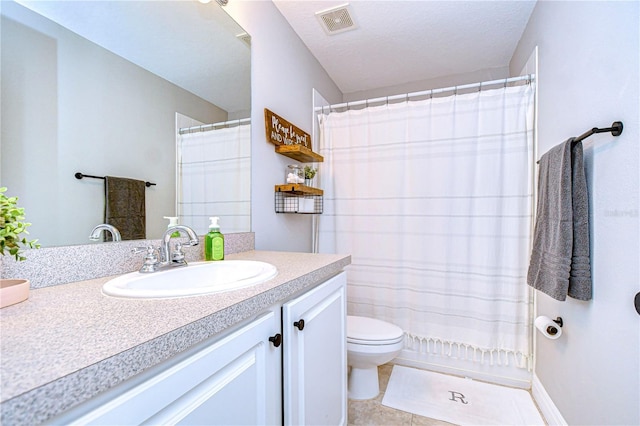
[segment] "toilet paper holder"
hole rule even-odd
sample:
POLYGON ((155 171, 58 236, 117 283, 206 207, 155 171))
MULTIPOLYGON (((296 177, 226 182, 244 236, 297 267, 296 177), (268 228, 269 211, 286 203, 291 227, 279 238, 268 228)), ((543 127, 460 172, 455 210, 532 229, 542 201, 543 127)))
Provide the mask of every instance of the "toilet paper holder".
MULTIPOLYGON (((547 332, 548 333, 553 336, 558 333, 558 330, 556 329, 552 326, 548 326, 546 330, 547 332)), ((563 327, 563 320, 561 317, 557 317, 557 318, 553 320, 559 327, 563 327)))

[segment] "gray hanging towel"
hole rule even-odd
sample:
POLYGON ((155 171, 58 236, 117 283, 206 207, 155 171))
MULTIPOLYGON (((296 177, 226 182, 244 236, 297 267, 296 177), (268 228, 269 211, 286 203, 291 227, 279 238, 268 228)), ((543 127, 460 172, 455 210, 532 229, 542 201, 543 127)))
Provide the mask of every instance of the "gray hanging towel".
POLYGON ((588 203, 588 193, 583 164, 583 150, 581 142, 574 143, 572 138, 553 148, 540 158, 539 167, 537 216, 534 230, 532 254, 527 279, 529 285, 560 301, 564 301, 567 295, 580 300, 590 300, 592 296, 592 287, 590 265, 588 203))
MULTIPOLYGON (((117 177, 105 176, 105 223, 115 226, 119 231, 123 240, 146 239, 146 231, 145 192, 146 187, 144 181, 117 177)), ((109 234, 108 238, 110 241, 111 237, 109 234)))

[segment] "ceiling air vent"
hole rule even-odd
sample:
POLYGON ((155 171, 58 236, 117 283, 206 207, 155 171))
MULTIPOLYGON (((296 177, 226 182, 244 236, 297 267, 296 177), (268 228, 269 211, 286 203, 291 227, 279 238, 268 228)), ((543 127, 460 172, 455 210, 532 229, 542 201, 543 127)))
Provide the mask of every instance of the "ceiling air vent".
POLYGON ((323 29, 329 36, 358 28, 352 17, 349 4, 348 3, 325 10, 316 12, 316 16, 319 20, 323 29))

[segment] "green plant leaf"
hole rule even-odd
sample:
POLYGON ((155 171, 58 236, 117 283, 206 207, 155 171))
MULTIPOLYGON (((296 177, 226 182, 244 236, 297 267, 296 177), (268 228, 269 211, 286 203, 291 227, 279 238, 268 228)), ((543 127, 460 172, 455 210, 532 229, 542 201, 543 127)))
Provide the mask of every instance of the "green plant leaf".
POLYGON ((36 240, 30 241, 25 237, 19 238, 20 234, 29 234, 27 227, 31 226, 31 223, 25 221, 25 217, 24 208, 18 207, 17 204, 18 197, 7 197, 5 194, 7 187, 0 187, 0 254, 5 255, 5 249, 18 261, 26 260, 26 257, 22 255, 21 248, 39 248, 40 246, 36 240))

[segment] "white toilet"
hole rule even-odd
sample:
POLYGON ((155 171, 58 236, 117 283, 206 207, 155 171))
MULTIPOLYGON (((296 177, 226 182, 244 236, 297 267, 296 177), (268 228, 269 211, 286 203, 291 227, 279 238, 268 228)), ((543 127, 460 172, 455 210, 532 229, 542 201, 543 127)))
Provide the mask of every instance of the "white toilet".
POLYGON ((403 347, 403 332, 401 328, 393 324, 372 318, 357 316, 347 316, 347 363, 351 368, 348 383, 348 395, 349 399, 361 400, 374 398, 379 394, 378 371, 378 366, 389 362, 399 354, 403 347))

